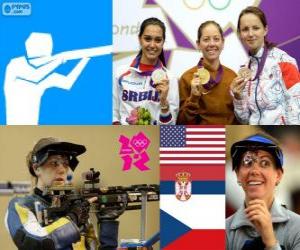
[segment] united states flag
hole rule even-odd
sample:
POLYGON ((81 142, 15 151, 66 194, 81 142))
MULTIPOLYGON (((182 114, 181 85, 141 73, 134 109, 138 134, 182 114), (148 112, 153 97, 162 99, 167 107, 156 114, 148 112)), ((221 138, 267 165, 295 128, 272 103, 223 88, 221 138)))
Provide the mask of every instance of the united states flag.
POLYGON ((225 126, 160 126, 160 168, 161 190, 160 212, 161 216, 161 247, 168 250, 177 249, 225 249, 225 156, 225 126), (175 193, 175 188, 176 174, 181 172, 187 172, 191 174, 192 197, 186 201, 181 201, 176 198, 175 193))

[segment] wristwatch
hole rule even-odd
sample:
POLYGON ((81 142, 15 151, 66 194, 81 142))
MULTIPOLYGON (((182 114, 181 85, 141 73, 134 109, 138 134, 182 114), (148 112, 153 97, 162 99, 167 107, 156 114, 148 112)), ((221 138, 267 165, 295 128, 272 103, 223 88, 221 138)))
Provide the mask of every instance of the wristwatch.
POLYGON ((160 106, 161 110, 168 110, 169 108, 169 104, 167 103, 165 104, 160 106))

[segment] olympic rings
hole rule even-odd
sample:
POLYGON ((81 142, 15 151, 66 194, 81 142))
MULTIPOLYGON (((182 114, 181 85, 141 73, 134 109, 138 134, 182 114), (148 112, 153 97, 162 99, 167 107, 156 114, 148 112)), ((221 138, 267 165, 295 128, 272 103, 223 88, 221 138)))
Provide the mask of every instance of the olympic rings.
POLYGON ((225 9, 230 5, 231 1, 232 0, 227 0, 227 1, 223 6, 219 6, 217 7, 215 3, 213 5, 213 2, 220 2, 220 0, 216 1, 212 0, 208 0, 210 5, 211 5, 211 7, 217 10, 223 10, 225 9))
POLYGON ((132 142, 136 147, 145 147, 147 144, 147 140, 145 139, 138 139, 140 140, 137 139, 132 142))
MULTIPOLYGON (((218 10, 223 10, 227 8, 230 5, 231 1, 232 0, 226 0, 221 1, 222 3, 220 4, 220 0, 208 0, 209 4, 213 9, 218 10)), ((205 0, 183 0, 184 5, 188 8, 194 10, 200 9, 204 4, 205 2, 205 0)))

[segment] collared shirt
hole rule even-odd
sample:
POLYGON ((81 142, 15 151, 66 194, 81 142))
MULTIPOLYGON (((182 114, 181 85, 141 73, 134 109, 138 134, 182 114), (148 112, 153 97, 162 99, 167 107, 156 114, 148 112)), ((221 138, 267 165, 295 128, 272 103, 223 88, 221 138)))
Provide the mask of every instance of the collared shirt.
MULTIPOLYGON (((279 249, 292 250, 300 249, 300 216, 281 205, 275 200, 272 205, 271 210, 270 209, 272 220, 274 233, 279 244, 271 250, 279 249)), ((253 224, 247 219, 244 211, 245 207, 243 206, 239 208, 237 212, 230 217, 226 219, 226 250, 238 250, 242 249, 246 242, 249 241, 254 240, 260 236, 256 230, 253 224)))

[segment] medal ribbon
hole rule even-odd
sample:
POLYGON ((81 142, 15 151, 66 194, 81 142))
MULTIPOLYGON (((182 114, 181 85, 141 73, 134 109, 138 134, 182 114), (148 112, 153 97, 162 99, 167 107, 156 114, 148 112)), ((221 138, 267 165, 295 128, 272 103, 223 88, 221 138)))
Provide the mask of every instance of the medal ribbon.
MULTIPOLYGON (((216 86, 221 80, 223 73, 223 68, 221 64, 220 63, 218 70, 217 69, 217 74, 215 79, 211 78, 213 77, 211 75, 210 78, 208 82, 206 84, 202 85, 204 88, 204 89, 209 90, 216 86)), ((201 58, 197 65, 199 69, 202 68, 204 68, 203 63, 203 58, 201 58)))
MULTIPOLYGON (((151 76, 153 71, 157 69, 163 68, 163 65, 161 61, 159 59, 157 62, 154 66, 152 70, 142 71, 139 67, 141 59, 141 55, 138 55, 133 61, 131 65, 129 66, 135 68, 139 70, 139 72, 136 72, 139 74, 143 76, 151 76)), ((150 86, 155 87, 153 83, 153 81, 151 77, 150 79, 150 86)))
MULTIPOLYGON (((250 56, 256 59, 257 59, 258 63, 258 66, 257 71, 255 77, 250 81, 253 81, 257 79, 258 79, 258 78, 262 71, 265 64, 267 58, 268 50, 267 48, 264 48, 261 61, 259 61, 259 58, 251 55, 250 56)), ((250 59, 248 66, 249 69, 251 69, 251 61, 250 59)))

